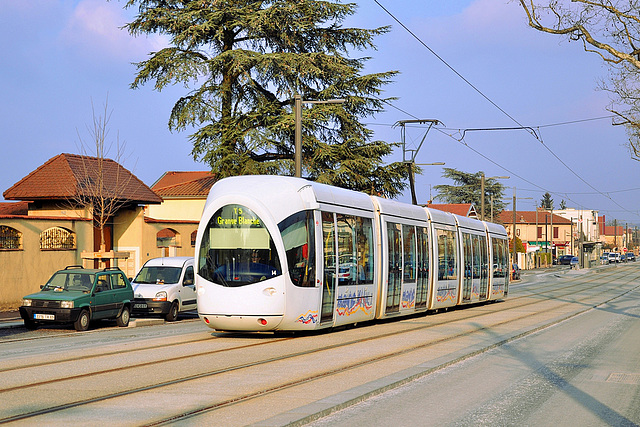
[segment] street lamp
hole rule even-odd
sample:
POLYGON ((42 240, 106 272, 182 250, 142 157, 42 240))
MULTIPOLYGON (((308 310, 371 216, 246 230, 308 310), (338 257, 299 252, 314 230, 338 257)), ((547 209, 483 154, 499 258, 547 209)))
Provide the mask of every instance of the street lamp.
POLYGON ((508 179, 511 177, 507 176, 497 176, 485 178, 484 172, 481 172, 481 210, 480 214, 481 220, 485 220, 484 210, 485 212, 484 204, 485 206, 485 179, 508 179))
POLYGON ((340 104, 345 102, 345 99, 317 100, 316 101, 302 100, 301 94, 294 94, 295 113, 295 177, 301 177, 302 169, 302 104, 340 104))

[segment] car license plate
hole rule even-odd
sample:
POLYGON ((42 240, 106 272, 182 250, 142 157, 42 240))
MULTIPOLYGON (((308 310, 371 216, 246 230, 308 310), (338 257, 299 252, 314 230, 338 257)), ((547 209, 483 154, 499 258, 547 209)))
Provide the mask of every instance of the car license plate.
POLYGON ((139 309, 145 309, 147 308, 147 304, 143 303, 137 303, 139 304, 134 304, 134 308, 139 309))
POLYGON ((34 314, 34 319, 41 320, 55 320, 55 316, 51 314, 34 314))

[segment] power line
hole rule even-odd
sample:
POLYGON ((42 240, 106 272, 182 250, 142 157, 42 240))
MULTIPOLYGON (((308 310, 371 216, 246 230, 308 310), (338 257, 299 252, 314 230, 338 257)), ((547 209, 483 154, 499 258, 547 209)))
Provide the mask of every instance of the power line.
MULTIPOLYGON (((515 123, 522 129, 530 130, 530 134, 543 145, 543 147, 569 171, 581 181, 598 193, 629 213, 637 214, 626 209, 607 194, 599 190, 583 178, 565 162, 549 147, 544 142, 538 132, 532 131, 534 129, 523 126, 520 122, 508 113, 481 91, 448 63, 415 34, 387 9, 377 0, 373 1, 423 46, 455 74, 492 105, 515 123)), ((463 144, 479 155, 506 170, 508 170, 479 152, 471 148, 467 143, 463 144)), ((515 174, 513 174, 533 185, 539 187, 539 186, 515 174)))

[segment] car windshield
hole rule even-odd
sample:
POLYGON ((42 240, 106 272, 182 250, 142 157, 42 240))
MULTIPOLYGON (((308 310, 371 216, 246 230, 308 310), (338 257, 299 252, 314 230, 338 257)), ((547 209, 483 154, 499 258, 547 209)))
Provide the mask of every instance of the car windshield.
POLYGON ((42 289, 43 290, 66 291, 90 291, 94 281, 95 275, 87 272, 69 271, 62 271, 55 273, 42 289))
POLYGON ((145 266, 140 271, 134 280, 135 283, 144 284, 171 284, 179 282, 181 271, 181 267, 157 266, 145 266))

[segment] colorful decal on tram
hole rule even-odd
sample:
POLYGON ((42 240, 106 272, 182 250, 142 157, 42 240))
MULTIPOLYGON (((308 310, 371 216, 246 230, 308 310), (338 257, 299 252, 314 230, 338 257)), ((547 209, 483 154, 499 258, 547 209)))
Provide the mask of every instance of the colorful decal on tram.
POLYGON ((302 314, 298 316, 297 322, 305 324, 309 324, 311 323, 316 324, 318 321, 318 311, 315 311, 309 310, 304 314, 302 314))
POLYGON ((365 292, 367 290, 358 290, 357 293, 348 291, 344 294, 339 294, 337 304, 336 311, 339 316, 350 316, 361 310, 366 315, 370 315, 373 307, 373 294, 365 292))
POLYGON ((411 288, 402 292, 402 300, 401 304, 403 309, 410 309, 415 307, 416 288, 411 288))

